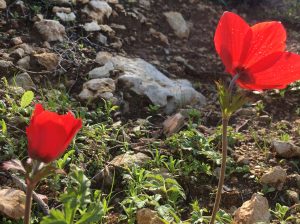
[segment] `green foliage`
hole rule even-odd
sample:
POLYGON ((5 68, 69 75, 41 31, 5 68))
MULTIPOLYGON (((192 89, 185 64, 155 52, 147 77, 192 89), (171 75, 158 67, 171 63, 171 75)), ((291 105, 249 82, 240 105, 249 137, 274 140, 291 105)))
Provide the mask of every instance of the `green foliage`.
POLYGON ((26 91, 22 96, 20 104, 21 107, 24 108, 28 106, 32 102, 34 97, 34 93, 31 91, 26 91))
POLYGON ((280 224, 284 224, 291 223, 288 221, 292 221, 294 218, 291 216, 287 216, 288 211, 289 209, 289 207, 282 205, 278 203, 277 202, 274 210, 270 210, 273 215, 280 221, 280 224))
POLYGON ((69 174, 70 181, 68 186, 66 192, 61 195, 60 201, 63 205, 63 210, 52 209, 49 216, 42 219, 41 224, 68 224, 99 223, 103 223, 106 215, 110 209, 107 199, 102 196, 100 191, 95 191, 93 194, 90 189, 90 182, 84 174, 83 171, 75 167, 72 167, 73 172, 69 174))

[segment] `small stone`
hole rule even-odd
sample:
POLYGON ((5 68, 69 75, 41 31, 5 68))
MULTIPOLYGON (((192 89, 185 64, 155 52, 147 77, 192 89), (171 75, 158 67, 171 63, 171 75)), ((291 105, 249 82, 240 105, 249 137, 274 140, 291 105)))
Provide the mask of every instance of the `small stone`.
POLYGON ((295 204, 299 203, 299 194, 295 191, 291 190, 287 190, 286 192, 287 196, 291 202, 293 202, 295 204))
POLYGON ((174 133, 178 132, 184 125, 185 117, 180 113, 176 113, 176 114, 166 119, 163 123, 163 131, 164 133, 167 137, 173 134, 174 133))
POLYGON ((277 166, 272 168, 260 178, 260 182, 263 184, 269 185, 279 188, 277 189, 281 189, 286 180, 287 176, 287 174, 285 170, 279 166, 277 166))
POLYGON ((10 53, 10 57, 11 57, 18 60, 19 59, 23 58, 24 54, 25 56, 25 52, 22 48, 18 48, 16 49, 10 53))
POLYGON ((106 25, 100 25, 101 31, 104 31, 102 32, 106 33, 111 37, 115 36, 115 31, 109 26, 105 24, 106 25))
POLYGON ((52 12, 54 13, 61 12, 67 13, 71 13, 72 9, 71 11, 71 8, 67 7, 61 7, 55 6, 52 8, 52 12))
POLYGON ((107 62, 104 66, 100 67, 98 67, 94 69, 89 72, 89 77, 90 79, 103 78, 108 78, 110 75, 110 70, 111 72, 114 68, 112 62, 108 61, 110 62, 107 62))
POLYGON ((272 119, 269 115, 264 115, 257 117, 257 119, 256 120, 262 123, 269 124, 271 123, 272 119))
POLYGON ((5 9, 6 9, 7 5, 5 0, 0 0, 0 10, 5 9))
POLYGON ((35 90, 36 88, 36 87, 31 78, 29 74, 25 72, 20 74, 19 74, 12 78, 10 82, 13 85, 23 88, 25 90, 35 90))
POLYGON ((40 54, 35 54, 34 57, 36 58, 38 63, 44 67, 49 71, 55 70, 57 68, 59 61, 59 56, 57 54, 53 53, 42 53, 40 54))
POLYGON ((107 37, 104 35, 100 33, 97 35, 97 38, 98 42, 102 43, 103 45, 107 45, 107 37))
POLYGON ((279 141, 276 140, 272 142, 273 147, 277 154, 281 157, 285 158, 300 157, 300 147, 297 146, 292 143, 289 142, 279 141))
POLYGON ((19 45, 23 43, 22 39, 20 38, 22 37, 15 37, 11 39, 11 43, 14 45, 19 45))
POLYGON ((234 219, 233 223, 236 224, 252 224, 260 222, 263 223, 270 223, 270 219, 271 215, 269 211, 269 207, 268 202, 266 198, 258 194, 253 194, 251 198, 252 199, 245 202, 244 202, 242 206, 236 210, 235 214, 234 215, 234 219))
POLYGON ((30 68, 30 56, 25 56, 25 57, 20 59, 19 61, 18 59, 17 65, 22 68, 26 70, 29 70, 30 68))
POLYGON ((168 37, 162 33, 155 30, 156 29, 150 28, 149 32, 151 33, 153 37, 157 38, 163 43, 167 45, 169 45, 168 37))
POLYGON ((83 27, 85 30, 85 31, 90 32, 100 31, 101 29, 101 28, 96 21, 93 21, 89 23, 85 23, 83 27))
POLYGON ((252 116, 256 114, 256 112, 254 108, 243 108, 239 109, 236 113, 237 115, 244 116, 252 116))
POLYGON ((114 166, 119 167, 130 167, 134 165, 140 165, 140 166, 148 162, 151 158, 145 154, 140 152, 136 153, 136 154, 128 152, 125 153, 117 156, 110 162, 108 162, 114 166))
POLYGON ((239 156, 237 160, 237 163, 241 165, 248 165, 250 163, 249 159, 244 156, 239 156))
POLYGON ((76 16, 73 12, 69 13, 61 12, 57 12, 56 15, 59 19, 65 22, 71 22, 76 20, 76 16))
POLYGON ((44 39, 45 40, 50 42, 53 41, 60 41, 62 42, 66 34, 65 29, 65 27, 57 21, 53 20, 41 20, 43 21, 35 22, 35 25, 34 25, 38 31, 42 36, 44 39))
POLYGON ((80 94, 78 95, 79 99, 83 101, 88 100, 94 100, 101 97, 105 92, 111 92, 111 93, 115 91, 115 83, 113 79, 107 78, 103 78, 101 79, 93 79, 88 81, 83 84, 83 88, 80 94))
POLYGON ((25 43, 23 43, 18 46, 18 47, 22 48, 24 50, 25 54, 31 55, 30 54, 34 53, 34 51, 33 47, 25 43))
POLYGON ((94 20, 98 21, 99 23, 103 23, 104 18, 109 18, 112 12, 112 9, 107 2, 98 0, 92 0, 88 3, 90 4, 86 6, 85 7, 82 11, 83 13, 87 14, 87 16, 94 20))
POLYGON ((96 56, 96 60, 95 58, 96 63, 101 64, 99 65, 104 65, 112 58, 112 54, 108 52, 100 51, 102 52, 98 52, 96 56))
POLYGON ((166 17, 169 24, 174 31, 176 35, 180 38, 188 38, 189 36, 190 30, 186 22, 181 13, 172 11, 164 13, 165 17, 166 17))
POLYGON ((162 224, 165 222, 162 222, 160 218, 158 216, 157 212, 152 210, 148 208, 141 208, 143 209, 139 209, 136 214, 137 224, 162 224))
POLYGON ((2 60, 0 60, 0 68, 4 69, 2 68, 8 68, 12 66, 14 64, 10 61, 2 60))

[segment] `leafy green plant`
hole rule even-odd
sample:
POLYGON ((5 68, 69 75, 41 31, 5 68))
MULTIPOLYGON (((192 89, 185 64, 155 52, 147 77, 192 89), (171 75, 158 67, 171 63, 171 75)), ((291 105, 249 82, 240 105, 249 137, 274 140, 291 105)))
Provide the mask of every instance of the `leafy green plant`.
POLYGON ((99 223, 103 223, 106 215, 110 209, 108 205, 109 199, 102 196, 100 191, 95 191, 93 194, 90 189, 90 182, 88 178, 84 175, 83 171, 75 167, 72 167, 73 172, 69 175, 70 179, 70 182, 65 193, 60 196, 60 201, 63 205, 63 210, 56 209, 52 209, 49 216, 42 219, 41 224, 51 224, 55 223, 68 224, 76 224, 99 223))
POLYGON ((273 215, 280 221, 280 224, 284 224, 291 223, 288 221, 292 221, 294 218, 291 216, 287 216, 287 215, 289 208, 289 207, 279 204, 281 203, 276 203, 275 209, 274 210, 270 210, 273 215))

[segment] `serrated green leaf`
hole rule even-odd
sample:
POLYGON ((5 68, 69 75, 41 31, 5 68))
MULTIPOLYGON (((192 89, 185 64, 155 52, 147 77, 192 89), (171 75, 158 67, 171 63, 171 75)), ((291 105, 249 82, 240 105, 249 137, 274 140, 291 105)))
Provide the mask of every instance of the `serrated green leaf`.
POLYGON ((26 91, 23 95, 21 99, 20 105, 22 108, 26 108, 33 100, 34 96, 34 93, 31 91, 26 91))
POLYGON ((68 224, 65 220, 64 214, 60 210, 54 209, 52 211, 51 209, 50 215, 46 217, 45 216, 41 222, 41 224, 68 224))

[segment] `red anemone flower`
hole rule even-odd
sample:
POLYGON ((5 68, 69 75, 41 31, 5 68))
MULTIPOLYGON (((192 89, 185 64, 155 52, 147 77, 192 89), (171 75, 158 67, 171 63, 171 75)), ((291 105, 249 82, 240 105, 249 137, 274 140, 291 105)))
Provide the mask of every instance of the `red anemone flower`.
POLYGON ((42 104, 36 104, 29 126, 26 128, 26 132, 28 141, 28 154, 32 159, 36 159, 43 162, 48 163, 56 159, 61 156, 68 146, 75 135, 83 125, 81 119, 76 119, 70 111, 64 115, 59 115, 56 113, 44 110, 42 104))
POLYGON ((251 90, 276 89, 283 89, 289 84, 300 79, 300 56, 294 53, 286 52, 286 31, 281 23, 274 21, 258 23, 250 27, 242 18, 235 14, 230 12, 225 12, 222 16, 217 27, 214 40, 216 50, 225 66, 227 72, 234 76, 239 74, 237 81, 240 87, 251 90))

